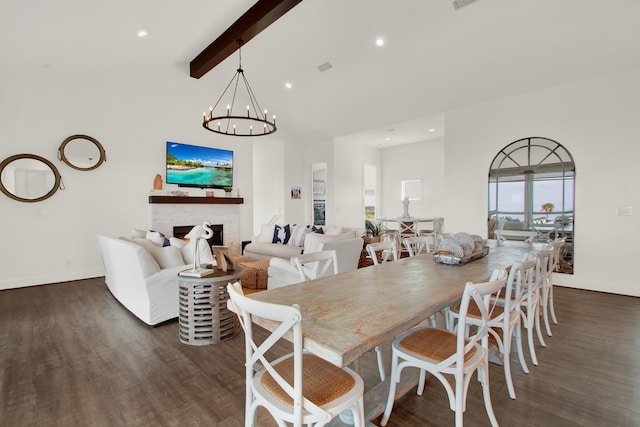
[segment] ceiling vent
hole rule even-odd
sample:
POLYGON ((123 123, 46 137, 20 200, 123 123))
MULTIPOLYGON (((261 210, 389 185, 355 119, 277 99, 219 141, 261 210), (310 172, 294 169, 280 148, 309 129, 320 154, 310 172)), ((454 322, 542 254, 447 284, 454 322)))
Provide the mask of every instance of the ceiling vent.
POLYGON ((457 10, 470 4, 478 0, 454 0, 453 3, 454 9, 457 10))
POLYGON ((329 62, 325 62, 317 67, 319 70, 319 71, 323 72, 328 70, 333 67, 329 62))

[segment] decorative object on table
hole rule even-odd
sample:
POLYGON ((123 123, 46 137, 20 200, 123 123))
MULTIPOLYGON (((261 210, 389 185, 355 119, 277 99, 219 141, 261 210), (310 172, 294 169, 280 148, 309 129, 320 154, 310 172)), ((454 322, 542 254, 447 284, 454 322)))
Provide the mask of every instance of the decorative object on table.
POLYGON ((194 253, 193 257, 194 261, 191 269, 182 271, 178 273, 180 276, 187 277, 204 277, 212 274, 216 271, 212 268, 203 268, 200 261, 200 254, 198 249, 198 245, 200 244, 201 240, 205 240, 205 244, 207 244, 206 241, 213 236, 213 231, 210 227, 210 222, 205 221, 202 226, 204 230, 205 234, 200 236, 196 237, 196 241, 194 247, 194 253))
POLYGON ((300 186, 291 186, 291 199, 301 199, 301 190, 300 186))
POLYGON ((402 202, 403 204, 403 213, 402 218, 411 218, 410 214, 409 213, 409 198, 407 197, 405 197, 402 202))
POLYGON ((215 195, 214 191, 206 191, 206 197, 215 197, 215 195))
POLYGON ((225 246, 212 246, 214 257, 216 260, 217 268, 222 271, 232 271, 236 269, 236 265, 235 261, 229 252, 229 247, 225 246))
POLYGON ((203 127, 206 129, 215 133, 232 136, 260 136, 274 133, 277 129, 275 121, 276 118, 274 114, 270 122, 267 115, 267 109, 262 110, 253 92, 245 75, 242 66, 241 48, 243 43, 243 39, 238 39, 239 65, 235 74, 214 106, 209 108, 209 113, 203 113, 203 127), (233 95, 226 105, 226 110, 218 112, 216 109, 225 96, 227 91, 233 85, 233 95), (236 93, 243 97, 238 103, 246 100, 246 111, 241 112, 233 110, 236 105, 236 93), (241 94, 243 86, 245 90, 245 94, 241 94), (245 85, 240 85, 240 81, 245 85), (252 128, 255 124, 256 129, 252 128), (240 93, 237 92, 240 87, 240 93))
POLYGON ((171 191, 170 195, 176 197, 188 197, 189 193, 185 191, 175 190, 173 191, 171 191))
POLYGON ((226 187, 222 188, 224 189, 226 197, 231 197, 232 195, 232 187, 226 187))
POLYGON ((489 249, 486 245, 486 241, 482 237, 461 232, 454 234, 449 238, 441 241, 436 252, 433 256, 434 262, 449 265, 462 265, 483 257, 489 253, 489 249))
POLYGON ((103 147, 97 139, 87 135, 78 134, 67 137, 61 144, 58 150, 58 159, 74 169, 84 171, 89 171, 97 168, 106 161, 106 153, 103 147))
POLYGON ((156 190, 162 190, 163 186, 163 182, 162 178, 160 174, 156 174, 154 181, 153 189, 156 190))

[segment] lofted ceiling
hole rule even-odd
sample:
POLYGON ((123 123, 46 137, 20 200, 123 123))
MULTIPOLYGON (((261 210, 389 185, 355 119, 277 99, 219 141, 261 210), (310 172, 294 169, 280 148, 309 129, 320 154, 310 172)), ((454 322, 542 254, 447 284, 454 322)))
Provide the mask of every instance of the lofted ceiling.
MULTIPOLYGON (((277 114, 279 131, 305 135, 318 140, 330 138, 382 147, 443 137, 445 111, 490 100, 620 71, 639 68, 640 4, 637 0, 478 0, 456 11, 451 0, 407 0, 392 2, 385 0, 304 0, 243 47, 243 69, 261 103, 277 114), (373 43, 378 36, 384 38, 385 45, 379 48, 373 43), (322 73, 317 67, 328 62, 333 66, 322 73)), ((189 78, 189 62, 253 5, 255 0, 190 0, 186 2, 155 0, 92 2, 81 0, 38 1, 34 0, 3 0, 0 6, 0 69, 44 67, 55 68, 57 72, 90 72, 97 69, 180 67, 189 78), (141 40, 135 33, 144 28, 149 35, 141 40)), ((232 55, 198 81, 214 102, 238 66, 237 57, 232 55)), ((201 125, 197 117, 194 126, 201 125)))

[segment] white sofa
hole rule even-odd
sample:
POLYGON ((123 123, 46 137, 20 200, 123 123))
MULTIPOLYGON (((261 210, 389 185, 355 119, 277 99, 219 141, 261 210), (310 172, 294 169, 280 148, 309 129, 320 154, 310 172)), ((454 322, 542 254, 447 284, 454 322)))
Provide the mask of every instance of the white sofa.
MULTIPOLYGON (((313 233, 307 235, 305 239, 304 250, 305 254, 318 252, 325 250, 336 250, 338 273, 352 271, 357 269, 364 241, 361 237, 354 237, 354 233, 345 233, 338 235, 325 235, 313 233)), ((290 258, 272 257, 269 264, 267 289, 271 289, 297 283, 301 281, 295 266, 291 263, 290 258)), ((312 279, 318 278, 317 273, 318 263, 313 263, 305 267, 310 270, 305 274, 312 279)), ((334 269, 332 269, 326 274, 332 274, 334 269)))
MULTIPOLYGON (((259 235, 253 237, 252 241, 244 247, 243 255, 247 256, 253 259, 258 260, 264 259, 269 260, 274 257, 282 258, 287 260, 294 256, 301 254, 303 250, 307 235, 311 235, 311 226, 291 226, 287 225, 279 226, 272 224, 263 224, 259 235), (290 226, 291 235, 287 243, 273 243, 274 229, 276 227, 283 229, 290 226)), ((326 226, 322 226, 324 236, 360 237, 365 235, 365 228, 353 228, 330 225, 326 226)))
MULTIPOLYGON (((97 239, 102 255, 105 272, 105 281, 110 291, 117 300, 133 314, 148 325, 155 325, 167 320, 178 317, 178 272, 192 266, 194 240, 188 244, 171 237, 172 246, 163 247, 145 238, 133 239, 109 237, 98 235, 97 239)), ((198 245, 201 263, 214 263, 209 246, 202 243, 198 245)))

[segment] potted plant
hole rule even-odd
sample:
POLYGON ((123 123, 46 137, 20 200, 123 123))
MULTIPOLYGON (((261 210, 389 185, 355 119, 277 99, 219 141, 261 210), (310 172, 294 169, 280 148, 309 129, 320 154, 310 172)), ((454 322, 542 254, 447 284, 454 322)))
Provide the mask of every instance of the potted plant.
POLYGON ((367 237, 370 242, 380 242, 381 238, 383 232, 381 226, 377 223, 373 221, 367 220, 365 222, 365 226, 367 230, 367 237))
POLYGON ((232 187, 224 187, 224 190, 227 197, 231 197, 232 193, 232 187))
POLYGON ((549 203, 545 203, 541 206, 541 210, 545 212, 552 212, 554 208, 555 207, 553 203, 547 202, 549 203))

